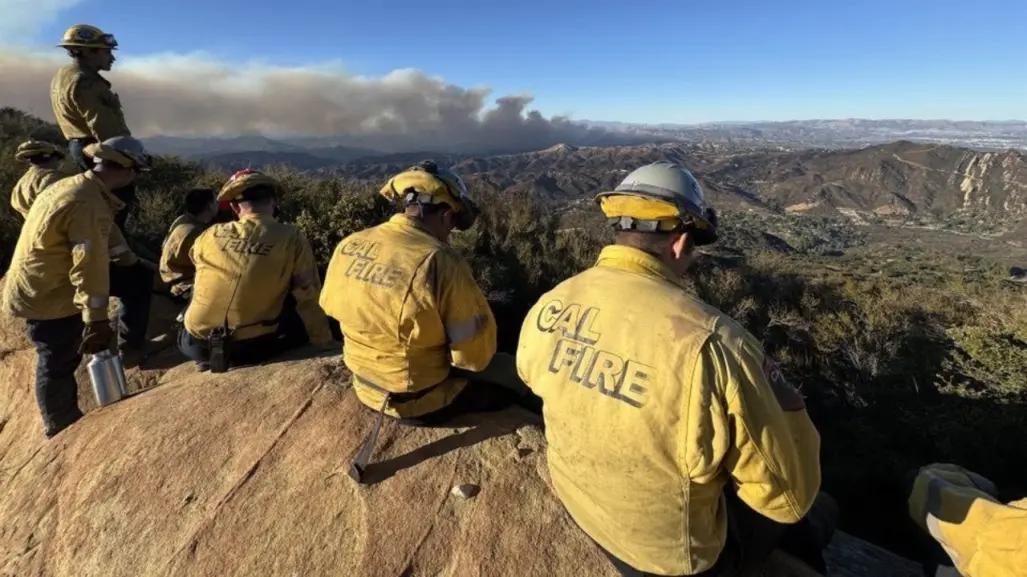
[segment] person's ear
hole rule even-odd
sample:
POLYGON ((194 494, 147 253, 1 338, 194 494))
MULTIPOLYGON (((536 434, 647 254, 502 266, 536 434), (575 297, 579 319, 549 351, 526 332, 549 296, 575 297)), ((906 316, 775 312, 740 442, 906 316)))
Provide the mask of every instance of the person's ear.
POLYGON ((441 214, 442 222, 443 226, 447 229, 451 229, 455 227, 456 218, 457 216, 455 212, 451 207, 447 207, 441 214))
POLYGON ((694 249, 694 240, 690 232, 682 232, 680 233, 676 233, 671 242, 671 251, 676 259, 681 259, 691 254, 694 249))

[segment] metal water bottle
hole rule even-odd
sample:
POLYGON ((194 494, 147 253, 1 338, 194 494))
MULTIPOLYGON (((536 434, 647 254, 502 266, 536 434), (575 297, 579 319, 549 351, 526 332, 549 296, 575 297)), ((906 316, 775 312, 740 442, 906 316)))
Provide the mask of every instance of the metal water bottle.
POLYGON ((125 377, 121 363, 120 356, 107 351, 103 351, 94 355, 87 366, 95 397, 99 406, 105 406, 120 400, 126 395, 125 388, 125 377))

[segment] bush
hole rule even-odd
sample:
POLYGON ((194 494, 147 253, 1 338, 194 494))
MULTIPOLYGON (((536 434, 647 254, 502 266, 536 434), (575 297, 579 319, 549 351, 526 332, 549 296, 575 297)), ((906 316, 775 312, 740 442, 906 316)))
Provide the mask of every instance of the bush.
MULTIPOLYGON (((1027 292, 1003 282, 1007 271, 975 257, 949 255, 913 246, 863 247, 865 236, 845 222, 738 214, 725 217, 725 244, 734 247, 734 257, 708 256, 690 273, 689 290, 740 321, 757 336, 807 396, 811 414, 823 436, 824 486, 842 502, 844 527, 862 536, 904 552, 907 539, 901 479, 905 471, 934 460, 952 461, 981 472, 1013 494, 1027 494, 1027 474, 1022 466, 1027 390, 1027 292), (793 252, 753 231, 771 231, 801 249, 793 252), (818 256, 837 248, 848 251, 841 259, 818 256)), ((500 347, 513 352, 523 315, 545 290, 591 265, 611 234, 592 205, 580 203, 572 211, 526 195, 504 192, 475 179, 481 214, 474 228, 453 236, 453 244, 467 256, 477 279, 492 302, 500 327, 500 347)), ((376 192, 381 183, 342 178, 316 179, 281 166, 271 171, 290 191, 283 199, 282 218, 298 225, 308 237, 323 271, 336 244, 347 234, 387 220, 392 208, 376 192)), ((167 228, 182 209, 182 191, 191 186, 219 187, 228 176, 171 158, 162 158, 140 185, 140 208, 128 227, 135 239, 158 251, 167 228)), ((9 188, 20 173, 10 160, 11 139, 42 127, 26 120, 25 126, 13 131, 5 125, 0 162, 0 183, 9 188)), ((0 222, 0 245, 9 259, 20 223, 0 222)))

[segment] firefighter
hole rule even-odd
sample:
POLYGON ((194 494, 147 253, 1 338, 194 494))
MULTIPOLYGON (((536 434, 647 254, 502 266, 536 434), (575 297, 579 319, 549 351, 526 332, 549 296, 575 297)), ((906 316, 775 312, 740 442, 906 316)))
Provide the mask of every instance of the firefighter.
POLYGON ((5 313, 27 320, 28 335, 38 353, 35 388, 47 438, 52 437, 82 416, 77 403, 77 388, 74 374, 83 356, 109 349, 114 335, 108 316, 108 300, 113 293, 109 273, 109 235, 114 229, 113 214, 124 205, 111 191, 134 181, 140 172, 150 169, 152 161, 139 141, 131 137, 118 137, 93 145, 90 152, 95 164, 92 170, 59 180, 33 203, 21 231, 4 285, 2 304, 5 313))
MULTIPOLYGON (((58 70, 51 82, 50 91, 51 105, 59 127, 68 142, 70 156, 81 171, 89 171, 91 164, 86 157, 85 149, 89 144, 104 141, 116 136, 132 136, 126 123, 119 96, 111 90, 111 83, 101 75, 100 71, 109 71, 116 59, 112 52, 119 46, 114 36, 90 25, 76 24, 67 29, 61 41, 57 46, 65 49, 73 61, 58 70)), ((136 201, 135 182, 113 191, 125 206, 114 217, 119 229, 125 230, 125 222, 136 201)))
POLYGON ((345 341, 344 362, 353 374, 353 386, 359 401, 380 414, 351 475, 359 477, 373 449, 375 435, 385 415, 410 425, 433 425, 443 423, 464 412, 496 410, 527 399, 530 392, 517 378, 512 357, 496 353, 496 323, 490 305, 476 283, 468 264, 447 242, 452 230, 466 230, 474 224, 477 211, 460 176, 427 160, 391 178, 381 190, 381 195, 400 206, 403 212, 392 216, 387 222, 345 237, 337 246, 330 261, 320 302, 327 314, 340 322, 345 341))
POLYGON ((518 374, 543 401, 549 468, 555 492, 578 525, 597 543, 622 575, 721 575, 765 559, 785 536, 799 547, 790 551, 823 572, 822 548, 830 537, 836 512, 828 496, 817 499, 820 482, 819 436, 800 397, 756 339, 737 322, 685 291, 681 278, 693 260, 696 247, 716 241, 717 220, 693 174, 676 163, 660 162, 638 168, 614 189, 595 198, 616 232, 615 244, 604 247, 593 267, 568 279, 540 298, 523 321, 517 352, 518 374))
POLYGON ((1005 503, 999 500, 999 491, 992 481, 974 472, 954 464, 934 463, 911 473, 912 483, 908 501, 908 512, 925 537, 929 535, 931 558, 924 566, 925 575, 948 575, 968 577, 1022 577, 1027 567, 1027 497, 1005 503))
POLYGON ((181 303, 187 302, 191 293, 195 271, 195 267, 189 255, 197 237, 208 227, 218 211, 218 205, 214 189, 196 188, 188 191, 185 196, 185 211, 171 225, 162 247, 160 266, 160 273, 162 281, 168 284, 171 297, 181 303))
POLYGON ((192 293, 177 344, 184 355, 197 362, 201 369, 221 372, 231 367, 262 363, 273 356, 309 342, 322 349, 330 349, 335 346, 326 317, 317 302, 321 285, 312 250, 307 240, 297 227, 276 221, 278 200, 284 192, 278 181, 258 171, 247 169, 234 174, 219 192, 218 201, 228 201, 238 220, 211 226, 198 236, 189 254, 196 268, 192 293))
POLYGON ((71 175, 62 169, 61 164, 65 156, 64 152, 51 143, 32 139, 21 143, 16 150, 15 155, 16 160, 28 163, 29 167, 12 189, 11 200, 11 207, 24 219, 27 215, 32 203, 42 190, 51 184, 65 177, 71 175))

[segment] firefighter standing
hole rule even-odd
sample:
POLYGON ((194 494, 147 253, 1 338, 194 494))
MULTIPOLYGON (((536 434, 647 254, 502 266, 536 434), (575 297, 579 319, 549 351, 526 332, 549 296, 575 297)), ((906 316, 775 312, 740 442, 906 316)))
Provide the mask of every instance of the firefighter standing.
POLYGON ((819 528, 811 521, 822 512, 832 514, 829 497, 808 517, 820 487, 819 435, 807 414, 802 397, 790 386, 757 340, 738 323, 685 291, 680 280, 692 260, 695 247, 716 240, 716 218, 693 175, 678 165, 663 161, 634 170, 614 191, 601 193, 596 200, 617 232, 616 243, 603 249, 595 266, 561 283, 535 303, 522 325, 516 362, 520 375, 543 401, 549 465, 554 490, 578 525, 599 544, 622 575, 721 575, 769 555, 787 529, 806 550, 792 552, 823 571, 822 549, 833 529, 829 518, 819 528))
POLYGON ((218 200, 229 202, 238 220, 211 226, 198 236, 190 252, 196 270, 190 303, 186 309, 178 341, 179 349, 202 368, 220 372, 230 367, 260 363, 276 355, 309 342, 321 348, 335 347, 326 317, 317 302, 321 284, 310 244, 296 226, 278 222, 275 217, 282 188, 276 180, 258 171, 244 170, 233 175, 220 191, 218 200))
MULTIPOLYGON (((99 71, 109 71, 116 59, 112 52, 119 46, 114 37, 93 26, 80 24, 69 27, 58 46, 65 49, 73 61, 58 70, 51 82, 50 93, 52 108, 59 127, 69 144, 69 152, 73 160, 83 172, 89 170, 91 164, 86 158, 85 147, 92 143, 101 142, 116 136, 131 136, 118 95, 111 90, 111 83, 101 75, 99 71)), ((116 224, 123 230, 128 215, 135 203, 136 186, 132 183, 113 192, 125 204, 115 217, 116 224)))
MULTIPOLYGON (((89 151, 91 146, 118 136, 131 136, 118 95, 111 90, 111 83, 101 75, 100 71, 109 71, 116 59, 112 52, 119 46, 114 36, 90 25, 78 24, 67 29, 58 47, 64 48, 73 61, 60 69, 52 79, 50 89, 51 103, 58 125, 68 142, 70 157, 83 172, 90 170, 89 151)), ((124 234, 126 221, 136 202, 136 182, 132 182, 111 191, 123 204, 113 217, 117 230, 112 230, 112 266, 110 270, 112 287, 147 287, 147 296, 154 281, 156 264, 138 257, 133 251, 124 234)), ((134 302, 128 303, 122 297, 121 336, 126 353, 145 355, 145 335, 149 321, 150 298, 135 290, 115 291, 133 294, 134 302)))
POLYGON ((151 159, 141 144, 132 137, 119 137, 90 146, 95 165, 90 171, 59 180, 32 204, 19 237, 4 286, 2 306, 7 313, 27 320, 28 334, 38 353, 35 391, 47 438, 51 437, 83 416, 77 404, 77 389, 74 374, 84 354, 93 354, 109 348, 113 334, 108 315, 108 301, 112 291, 109 273, 109 233, 114 230, 113 215, 123 204, 111 191, 132 181, 151 166, 151 159))

